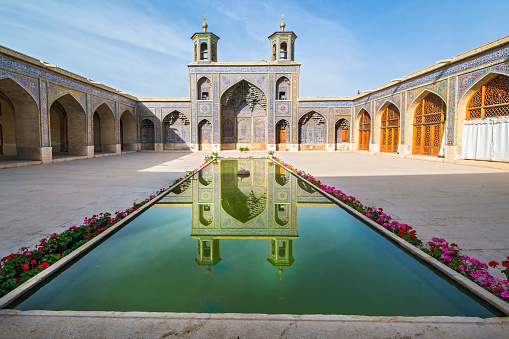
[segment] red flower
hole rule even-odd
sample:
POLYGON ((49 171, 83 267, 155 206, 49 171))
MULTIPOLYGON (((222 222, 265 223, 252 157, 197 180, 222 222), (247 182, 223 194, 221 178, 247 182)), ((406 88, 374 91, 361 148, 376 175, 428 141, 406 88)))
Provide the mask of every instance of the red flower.
POLYGON ((430 247, 430 251, 436 250, 435 249, 435 247, 430 247))
POLYGON ((410 234, 409 238, 410 237, 412 239, 416 239, 416 236, 414 234, 410 234))
POLYGON ((46 262, 44 262, 40 265, 45 268, 49 267, 49 264, 46 262))
POLYGON ((25 265, 21 268, 25 271, 26 271, 31 268, 27 265, 25 265))
POLYGON ((33 265, 37 264, 37 261, 35 260, 31 260, 30 264, 33 265))
POLYGON ((499 263, 495 261, 490 261, 489 264, 490 267, 495 267, 499 265, 499 263))
POLYGON ((507 267, 505 268, 509 268, 509 260, 505 260, 507 261, 502 261, 502 266, 507 267))

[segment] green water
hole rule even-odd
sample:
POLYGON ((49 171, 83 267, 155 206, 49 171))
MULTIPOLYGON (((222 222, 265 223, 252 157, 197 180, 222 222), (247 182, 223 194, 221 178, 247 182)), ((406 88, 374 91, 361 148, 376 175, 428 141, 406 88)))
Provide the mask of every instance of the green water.
POLYGON ((160 204, 151 208, 15 307, 20 310, 148 311, 161 312, 332 314, 423 316, 466 316, 493 317, 493 313, 340 208, 333 206, 322 197, 277 167, 269 166, 265 160, 225 161, 210 167, 175 194, 171 194, 160 204), (238 179, 235 171, 241 167, 251 170, 250 178, 238 179))

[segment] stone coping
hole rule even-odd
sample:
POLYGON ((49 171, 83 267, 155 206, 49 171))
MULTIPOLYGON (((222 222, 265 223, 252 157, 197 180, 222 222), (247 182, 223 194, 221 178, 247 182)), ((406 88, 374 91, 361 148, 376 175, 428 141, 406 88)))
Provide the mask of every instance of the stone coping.
POLYGON ((11 338, 48 337, 111 338, 115 337, 144 338, 172 338, 176 337, 197 338, 235 338, 239 337, 274 338, 306 338, 319 337, 324 338, 376 337, 380 338, 405 337, 438 338, 443 337, 480 338, 484 337, 499 338, 506 336, 509 328, 509 318, 443 317, 396 317, 332 315, 290 315, 244 314, 153 313, 145 312, 93 312, 59 311, 30 311, 0 310, 0 324, 3 336, 11 338))
POLYGON ((465 277, 462 275, 406 241, 377 223, 341 201, 330 194, 323 191, 307 180, 292 171, 287 169, 276 159, 271 159, 276 163, 285 168, 288 172, 311 185, 318 192, 325 196, 354 216, 366 223, 375 230, 390 240, 402 247, 405 251, 432 266, 440 272, 444 274, 449 278, 462 286, 475 295, 491 305, 507 316, 509 315, 509 303, 502 300, 465 277))
POLYGON ((0 310, 3 309, 51 277, 56 274, 75 259, 81 255, 84 255, 123 227, 150 207, 158 202, 175 188, 191 177, 197 172, 217 159, 213 157, 213 159, 205 163, 190 174, 185 176, 182 180, 169 187, 165 192, 157 196, 138 209, 127 216, 91 240, 84 244, 49 267, 24 283, 7 294, 0 298, 0 310))

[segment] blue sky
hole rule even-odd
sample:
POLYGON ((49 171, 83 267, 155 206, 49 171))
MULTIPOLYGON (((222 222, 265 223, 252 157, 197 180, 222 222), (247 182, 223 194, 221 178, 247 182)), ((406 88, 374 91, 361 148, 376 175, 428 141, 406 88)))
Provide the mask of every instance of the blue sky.
POLYGON ((138 1, 134 0, 114 1, 0 0, 0 44, 78 74, 139 97, 189 97, 187 65, 193 58, 192 34, 201 30, 203 14, 207 15, 208 30, 219 36, 218 60, 226 62, 269 60, 270 48, 267 37, 279 29, 281 14, 285 14, 286 30, 294 31, 297 35, 295 60, 301 63, 300 96, 350 96, 375 87, 433 64, 509 34, 509 0, 416 1, 412 0, 394 1, 354 1, 270 1, 164 0, 138 1))

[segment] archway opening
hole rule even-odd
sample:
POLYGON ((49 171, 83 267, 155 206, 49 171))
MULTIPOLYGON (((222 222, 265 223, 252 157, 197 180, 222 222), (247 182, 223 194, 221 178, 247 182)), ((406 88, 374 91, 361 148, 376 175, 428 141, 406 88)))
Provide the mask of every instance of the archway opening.
POLYGON ((341 119, 336 122, 335 127, 335 132, 336 150, 345 148, 343 144, 347 144, 349 141, 349 127, 350 123, 349 123, 348 119, 341 119))
POLYGON ((276 124, 276 138, 277 150, 281 151, 285 151, 288 150, 288 145, 290 142, 290 133, 289 124, 287 120, 283 119, 276 124))
POLYGON ((212 150, 212 126, 210 122, 206 119, 203 119, 198 125, 198 135, 199 149, 202 150, 208 150, 206 151, 212 150))
POLYGON ((281 42, 280 47, 280 59, 285 60, 288 58, 288 50, 287 43, 285 42, 281 42))
POLYGON ((438 156, 440 149, 444 132, 444 126, 446 114, 446 106, 443 100, 437 95, 433 93, 429 93, 420 101, 415 110, 414 116, 413 137, 413 154, 418 154, 434 156, 438 156))
POLYGON ((0 123, 2 126, 2 154, 11 158, 30 160, 43 160, 41 144, 41 130, 39 109, 35 101, 29 93, 20 85, 10 78, 0 79, 0 123))
POLYGON ((166 116, 163 120, 164 136, 164 150, 189 150, 190 134, 190 123, 188 118, 182 113, 177 111, 173 111, 166 116))
POLYGON ((400 114, 398 108, 393 104, 389 104, 383 111, 381 116, 380 143, 380 152, 389 152, 394 153, 398 152, 399 140, 399 136, 400 114))
POLYGON ((128 151, 136 151, 137 148, 136 143, 136 123, 134 118, 132 114, 127 110, 120 116, 120 136, 121 150, 128 151))
POLYGON ((60 154, 68 154, 68 126, 67 113, 64 107, 57 101, 54 101, 50 108, 50 126, 51 144, 53 156, 60 154))
POLYGON ((154 150, 155 148, 155 129, 154 124, 151 120, 147 119, 143 119, 140 123, 140 136, 141 150, 154 150))
POLYGON ((365 111, 363 111, 360 117, 359 122, 359 150, 369 150, 371 134, 371 119, 369 114, 365 111))
POLYGON ((250 149, 266 149, 267 104, 267 100, 264 92, 254 85, 244 80, 242 80, 223 93, 221 100, 221 149, 234 149, 238 147, 247 147, 250 149))
POLYGON ((288 100, 290 97, 290 80, 286 77, 282 77, 277 81, 276 86, 276 100, 288 100))
POLYGON ((200 60, 207 60, 208 56, 208 46, 206 42, 204 42, 200 44, 200 60))
POLYGON ((102 103, 95 111, 93 117, 93 128, 94 152, 96 153, 100 152, 105 153, 116 153, 117 151, 116 139, 114 114, 106 103, 102 103))
POLYGON ((299 150, 325 150, 326 126, 326 121, 324 117, 320 114, 316 112, 312 111, 312 112, 307 113, 300 118, 298 130, 299 134, 299 150))
POLYGON ((197 100, 210 100, 211 95, 211 82, 208 78, 204 77, 203 77, 198 81, 197 86, 197 100))

